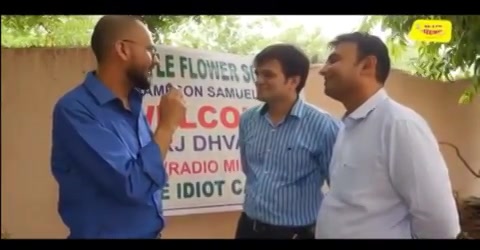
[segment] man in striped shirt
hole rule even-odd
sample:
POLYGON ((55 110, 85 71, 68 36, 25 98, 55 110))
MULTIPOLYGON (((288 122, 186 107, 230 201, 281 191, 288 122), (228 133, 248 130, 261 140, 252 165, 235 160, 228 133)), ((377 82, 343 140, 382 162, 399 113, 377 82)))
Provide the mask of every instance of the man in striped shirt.
POLYGON ((328 175, 328 168, 339 125, 329 114, 299 99, 299 94, 305 85, 310 65, 308 58, 300 49, 288 44, 277 44, 268 47, 255 56, 254 62, 256 77, 257 99, 266 103, 247 110, 241 117, 239 128, 242 169, 246 176, 244 211, 239 219, 236 235, 237 239, 247 238, 304 239, 314 238, 313 234, 317 212, 323 197, 321 188, 328 175))

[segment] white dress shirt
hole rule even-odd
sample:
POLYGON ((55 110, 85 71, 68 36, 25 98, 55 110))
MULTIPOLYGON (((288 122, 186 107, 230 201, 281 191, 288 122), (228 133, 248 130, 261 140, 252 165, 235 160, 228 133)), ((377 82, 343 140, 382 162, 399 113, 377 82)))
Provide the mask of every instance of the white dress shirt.
POLYGON ((425 120, 415 112, 389 98, 385 91, 381 89, 367 101, 343 120, 345 125, 340 131, 334 147, 330 168, 330 188, 320 208, 316 229, 316 238, 455 238, 460 231, 459 219, 446 164, 439 149, 437 141, 425 120))

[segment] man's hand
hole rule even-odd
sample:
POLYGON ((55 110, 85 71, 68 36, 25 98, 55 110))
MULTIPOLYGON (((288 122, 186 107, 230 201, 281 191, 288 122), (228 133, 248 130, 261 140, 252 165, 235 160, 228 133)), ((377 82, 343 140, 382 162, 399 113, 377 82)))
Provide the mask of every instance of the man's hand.
POLYGON ((162 128, 169 129, 175 131, 179 125, 181 121, 185 118, 186 112, 186 103, 181 92, 178 88, 172 86, 167 94, 163 95, 160 100, 159 105, 158 112, 159 112, 157 117, 158 121, 157 129, 162 128))
POLYGON ((172 86, 167 94, 163 95, 160 100, 158 110, 157 121, 157 128, 155 132, 155 140, 159 146, 161 150, 163 159, 165 159, 167 153, 171 142, 172 137, 174 133, 178 127, 181 121, 185 118, 186 112, 186 103, 181 92, 178 88, 172 86))

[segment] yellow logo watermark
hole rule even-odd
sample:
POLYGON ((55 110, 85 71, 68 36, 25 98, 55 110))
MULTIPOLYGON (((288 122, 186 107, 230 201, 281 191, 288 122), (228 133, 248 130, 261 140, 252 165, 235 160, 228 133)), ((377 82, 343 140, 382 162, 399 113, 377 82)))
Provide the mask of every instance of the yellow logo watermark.
POLYGON ((452 35, 452 25, 451 21, 447 20, 431 20, 419 19, 414 22, 410 31, 408 35, 411 40, 424 42, 428 42, 447 43, 451 41, 452 35))

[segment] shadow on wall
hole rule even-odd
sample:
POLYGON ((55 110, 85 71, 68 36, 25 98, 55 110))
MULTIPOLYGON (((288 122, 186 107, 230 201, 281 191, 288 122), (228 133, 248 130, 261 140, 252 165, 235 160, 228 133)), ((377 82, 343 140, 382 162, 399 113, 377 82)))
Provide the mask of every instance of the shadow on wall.
MULTIPOLYGON (((34 48, 36 49, 2 49, 2 77, 1 81, 2 135, 2 197, 2 225, 13 238, 65 238, 67 231, 57 214, 57 187, 50 172, 49 159, 50 155, 51 117, 53 105, 61 95, 78 84, 86 72, 94 68, 95 64, 93 57, 88 48, 56 49, 34 48)), ((464 82, 449 84, 426 80, 393 70, 386 85, 388 91, 393 98, 413 108, 428 120, 439 140, 452 143, 457 146, 470 165, 478 171, 480 164, 480 155, 476 154, 480 149, 480 99, 467 106, 456 105, 459 95, 468 83, 464 82)), ((225 213, 171 217, 167 218, 167 228, 164 234, 165 238, 233 238, 239 212, 225 213), (213 221, 216 227, 211 227, 213 221)), ((480 182, 470 174, 457 157, 454 150, 442 146, 442 150, 448 163, 453 186, 462 195, 467 196, 480 193, 480 182)), ((320 65, 313 65, 305 92, 306 100, 338 116, 343 113, 343 106, 323 95, 323 82, 318 73, 320 65)))

